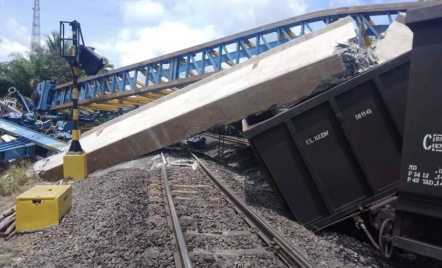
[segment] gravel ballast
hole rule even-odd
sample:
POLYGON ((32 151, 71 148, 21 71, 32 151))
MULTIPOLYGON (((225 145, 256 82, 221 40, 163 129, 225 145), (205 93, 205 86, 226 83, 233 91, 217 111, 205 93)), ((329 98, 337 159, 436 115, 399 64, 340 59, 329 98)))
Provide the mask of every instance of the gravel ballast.
MULTIPOLYGON (((260 170, 258 166, 253 166, 243 167, 239 170, 232 169, 235 165, 235 160, 232 159, 225 165, 220 164, 218 160, 207 157, 201 159, 208 167, 214 175, 218 178, 262 217, 274 228, 282 234, 285 238, 302 252, 315 264, 319 267, 335 268, 362 267, 376 268, 380 267, 403 268, 439 267, 440 264, 433 260, 412 254, 403 254, 394 256, 393 259, 385 259, 367 242, 356 239, 340 232, 335 232, 331 230, 324 230, 319 233, 315 233, 307 229, 290 218, 290 214, 282 208, 277 198, 267 180, 265 176, 260 170)), ((239 163, 244 160, 238 159, 239 163)), ((351 226, 352 232, 355 227, 351 226)))
MULTIPOLYGON (((166 216, 164 198, 162 194, 161 167, 162 160, 158 152, 151 155, 98 171, 88 176, 86 180, 73 183, 73 206, 59 226, 55 226, 36 232, 16 235, 10 241, 0 241, 0 267, 175 267, 173 253, 176 247, 172 240, 172 232, 166 216)), ((202 160, 214 174, 231 189, 275 229, 319 267, 335 268, 354 267, 388 267, 395 268, 440 267, 433 260, 412 254, 396 254, 392 260, 385 260, 369 244, 342 233, 326 230, 316 234, 291 220, 286 211, 282 210, 267 180, 256 166, 249 164, 254 162, 239 159, 240 167, 239 171, 235 171, 235 156, 230 159, 229 166, 207 157, 202 160)), ((227 250, 249 250, 265 246, 256 234, 226 202, 222 194, 214 186, 207 188, 197 188, 201 195, 177 200, 176 197, 186 197, 186 194, 175 194, 174 199, 191 256, 196 267, 282 267, 272 254, 233 256, 224 256, 212 253, 227 250)), ((194 191, 196 189, 182 185, 210 185, 210 182, 183 149, 167 150, 169 180, 173 191, 194 191)), ((249 159, 249 153, 239 155, 249 159)))
POLYGON ((72 207, 59 226, 54 226, 37 232, 18 235, 9 241, 1 243, 0 266, 11 267, 157 267, 174 267, 172 252, 171 231, 165 219, 164 204, 150 200, 149 194, 151 182, 160 179, 160 156, 153 156, 132 161, 90 174, 85 180, 73 183, 73 203, 72 207))
POLYGON ((197 165, 193 165, 193 160, 188 156, 174 156, 166 153, 168 175, 168 179, 171 186, 175 204, 181 227, 185 236, 186 244, 192 258, 194 267, 266 267, 272 268, 285 267, 268 246, 256 235, 254 230, 225 198, 220 189, 216 187, 197 165))

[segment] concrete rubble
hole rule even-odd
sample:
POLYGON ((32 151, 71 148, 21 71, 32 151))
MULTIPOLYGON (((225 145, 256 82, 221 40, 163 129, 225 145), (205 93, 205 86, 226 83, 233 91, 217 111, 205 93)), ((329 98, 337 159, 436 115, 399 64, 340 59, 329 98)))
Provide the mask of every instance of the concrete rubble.
POLYGON ((338 44, 338 48, 340 46, 342 63, 346 65, 346 72, 343 72, 336 75, 332 75, 322 81, 316 88, 313 93, 317 93, 329 89, 342 83, 356 75, 361 73, 377 65, 377 58, 371 51, 364 48, 360 47, 356 40, 354 40, 346 43, 338 44))
MULTIPOLYGON (((311 94, 328 79, 358 72, 361 68, 358 63, 359 56, 349 57, 351 52, 348 48, 357 37, 352 19, 347 17, 314 32, 301 37, 260 55, 254 59, 244 62, 185 88, 168 98, 161 99, 157 102, 145 106, 96 128, 81 138, 82 147, 88 154, 88 168, 90 172, 155 151, 185 139, 192 135, 202 132, 215 125, 228 124, 242 119, 249 115, 294 102, 311 94)), ((50 180, 60 179, 63 175, 62 169, 63 153, 35 163, 34 169, 43 177, 50 180)))

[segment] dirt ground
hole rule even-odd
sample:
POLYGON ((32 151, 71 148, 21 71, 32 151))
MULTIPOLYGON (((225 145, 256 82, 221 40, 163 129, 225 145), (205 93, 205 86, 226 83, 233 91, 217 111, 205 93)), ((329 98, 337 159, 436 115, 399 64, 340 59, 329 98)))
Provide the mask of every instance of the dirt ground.
POLYGON ((1 212, 5 211, 11 207, 14 206, 15 202, 15 198, 20 194, 18 193, 10 196, 0 196, 0 210, 1 212))

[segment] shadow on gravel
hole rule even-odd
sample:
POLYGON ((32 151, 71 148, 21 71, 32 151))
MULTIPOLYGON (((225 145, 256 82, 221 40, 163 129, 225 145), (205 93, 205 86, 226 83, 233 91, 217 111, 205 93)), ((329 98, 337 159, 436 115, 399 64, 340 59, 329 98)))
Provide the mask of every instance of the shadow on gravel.
POLYGON ((229 183, 229 188, 243 189, 244 199, 248 205, 259 208, 265 208, 273 210, 282 216, 292 219, 290 214, 279 201, 273 191, 267 179, 261 170, 258 162, 250 146, 246 146, 225 142, 221 158, 220 153, 218 140, 207 138, 205 150, 196 150, 192 149, 192 151, 200 153, 199 156, 205 160, 222 167, 229 171, 228 175, 225 171, 221 176, 229 183))
MULTIPOLYGON (((210 149, 206 150, 202 156, 203 159, 212 163, 210 168, 216 170, 217 175, 222 177, 229 187, 235 192, 243 197, 247 204, 258 210, 270 210, 282 217, 277 220, 276 225, 283 222, 283 218, 294 221, 293 215, 283 206, 269 184, 267 178, 260 169, 258 162, 256 160, 250 147, 241 147, 226 144, 224 148, 230 148, 224 151, 224 157, 223 161, 217 160, 218 153, 216 143, 212 141, 210 144, 210 149)), ((383 258, 371 244, 362 232, 356 228, 352 219, 350 219, 330 227, 312 236, 318 243, 328 243, 335 246, 333 253, 339 255, 343 263, 354 264, 358 265, 349 267, 378 267, 401 268, 438 268, 442 267, 441 263, 431 259, 397 250, 394 256, 390 259, 383 258), (319 238, 323 240, 322 242, 318 240, 319 238)), ((293 221, 293 226, 298 225, 293 221)))

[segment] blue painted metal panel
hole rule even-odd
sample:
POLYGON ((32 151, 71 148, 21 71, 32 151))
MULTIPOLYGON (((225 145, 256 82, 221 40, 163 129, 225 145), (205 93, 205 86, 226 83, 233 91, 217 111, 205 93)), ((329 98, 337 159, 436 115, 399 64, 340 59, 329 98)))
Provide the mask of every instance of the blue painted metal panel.
MULTIPOLYGON (((34 93, 33 94, 34 105, 33 110, 35 112, 47 112, 51 110, 51 106, 53 95, 54 97, 56 83, 52 81, 43 81, 38 84, 36 89, 34 93)), ((85 84, 86 87, 90 85, 86 84, 85 84)))
POLYGON ((23 137, 30 140, 36 144, 36 145, 40 146, 49 150, 54 150, 59 152, 62 151, 67 144, 57 139, 50 137, 38 132, 33 131, 23 126, 12 123, 3 119, 0 119, 0 131, 4 132, 11 135, 16 136, 23 137))
POLYGON ((0 162, 4 162, 12 160, 19 158, 31 157, 31 156, 35 155, 35 144, 33 143, 29 140, 21 137, 14 140, 7 142, 1 143, 0 146, 0 162))
POLYGON ((32 103, 29 102, 19 91, 14 88, 15 91, 14 91, 13 95, 16 100, 21 104, 26 112, 30 113, 32 109, 32 103))

